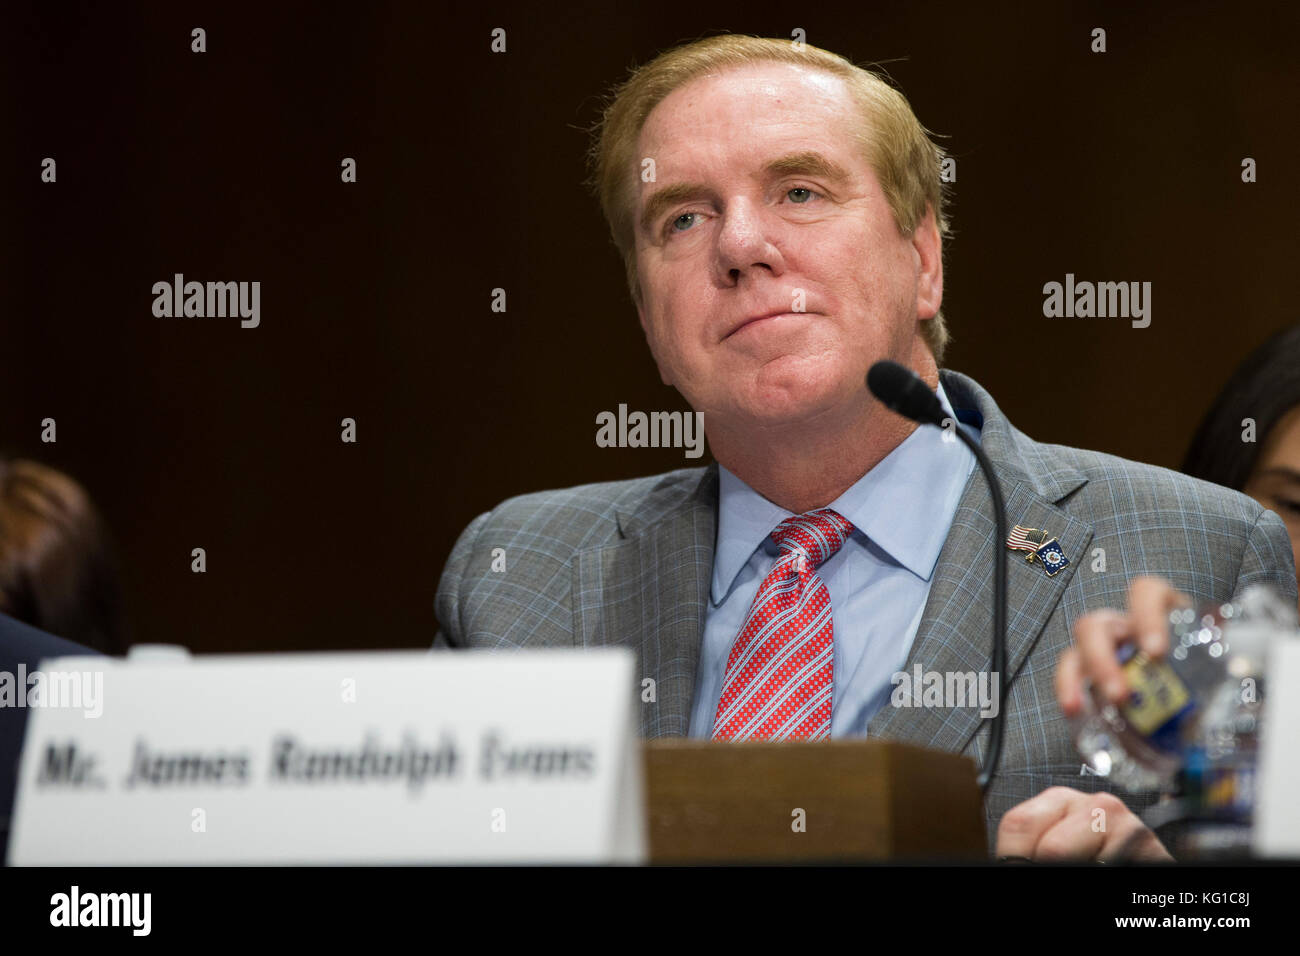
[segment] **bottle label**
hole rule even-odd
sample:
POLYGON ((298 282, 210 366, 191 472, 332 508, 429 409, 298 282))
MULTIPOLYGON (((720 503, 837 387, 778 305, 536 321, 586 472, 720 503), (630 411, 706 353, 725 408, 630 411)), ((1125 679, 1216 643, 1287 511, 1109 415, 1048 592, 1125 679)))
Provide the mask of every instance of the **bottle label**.
POLYGON ((1152 662, 1143 652, 1136 652, 1122 667, 1131 692, 1123 710, 1124 717, 1137 732, 1149 737, 1185 709, 1190 700, 1190 693, 1167 662, 1152 662))

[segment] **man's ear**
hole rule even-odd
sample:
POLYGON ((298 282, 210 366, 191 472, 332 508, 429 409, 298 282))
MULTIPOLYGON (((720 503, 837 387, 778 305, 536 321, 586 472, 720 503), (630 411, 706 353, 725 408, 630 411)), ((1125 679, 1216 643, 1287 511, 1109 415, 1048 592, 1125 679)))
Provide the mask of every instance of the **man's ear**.
POLYGON ((925 320, 933 318, 940 310, 943 293, 943 273, 941 237, 932 206, 927 208, 926 214, 914 232, 912 242, 917 264, 917 295, 918 319, 925 320))
POLYGON ((672 388, 673 384, 663 365, 659 360, 651 334, 642 300, 638 297, 635 301, 639 321, 663 383, 672 388))

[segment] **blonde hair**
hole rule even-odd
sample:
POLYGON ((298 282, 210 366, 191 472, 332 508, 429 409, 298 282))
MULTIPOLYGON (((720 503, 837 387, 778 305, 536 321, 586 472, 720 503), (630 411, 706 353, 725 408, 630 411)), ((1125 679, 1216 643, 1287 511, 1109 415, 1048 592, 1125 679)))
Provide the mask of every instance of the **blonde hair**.
MULTIPOLYGON (((650 112, 675 89, 698 77, 759 62, 787 63, 817 69, 844 80, 860 111, 861 124, 853 131, 865 158, 877 177, 901 234, 911 237, 929 209, 933 209, 941 237, 951 235, 946 212, 948 188, 941 178, 942 153, 915 116, 905 98, 881 76, 838 55, 806 44, 796 45, 790 41, 728 34, 690 42, 661 53, 613 90, 595 128, 588 158, 592 172, 588 183, 598 199, 611 230, 614 243, 623 258, 629 290, 636 304, 642 303, 635 254, 635 218, 639 159, 636 154, 637 139, 650 112)), ((949 339, 941 311, 922 325, 921 334, 939 363, 949 339)))

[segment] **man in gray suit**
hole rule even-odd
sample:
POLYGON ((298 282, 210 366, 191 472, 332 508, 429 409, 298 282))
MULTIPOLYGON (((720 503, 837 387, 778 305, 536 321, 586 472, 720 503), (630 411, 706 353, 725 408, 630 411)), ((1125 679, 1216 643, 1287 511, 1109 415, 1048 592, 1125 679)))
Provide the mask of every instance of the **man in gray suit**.
POLYGON ((1112 701, 1126 693, 1114 652, 1130 639, 1157 656, 1164 651, 1164 614, 1178 602, 1222 601, 1250 582, 1269 582, 1294 602, 1295 578, 1283 524, 1249 498, 1172 473, 1093 452, 1037 443, 1014 428, 975 380, 940 367, 946 336, 942 318, 944 200, 939 154, 901 95, 873 75, 828 52, 780 41, 724 35, 670 51, 636 72, 607 108, 594 152, 596 189, 626 266, 629 286, 660 374, 702 415, 716 464, 649 478, 524 495, 474 519, 453 550, 438 589, 439 646, 492 648, 630 646, 656 693, 641 706, 641 734, 720 738, 877 736, 984 758, 989 726, 978 707, 899 696, 898 674, 987 672, 994 538, 991 499, 966 447, 937 429, 920 429, 877 403, 862 385, 867 368, 883 358, 908 366, 935 391, 952 423, 977 439, 999 473, 1011 523, 1057 541, 1065 565, 1010 560, 1006 737, 999 771, 985 797, 998 854, 1032 858, 1169 859, 1163 847, 1135 816, 1156 794, 1109 794, 1107 779, 1083 775, 1066 723, 1088 678, 1112 701), (491 570, 499 548, 509 562, 503 574, 491 570), (1108 813, 1104 833, 1093 827, 1097 807, 1108 813))

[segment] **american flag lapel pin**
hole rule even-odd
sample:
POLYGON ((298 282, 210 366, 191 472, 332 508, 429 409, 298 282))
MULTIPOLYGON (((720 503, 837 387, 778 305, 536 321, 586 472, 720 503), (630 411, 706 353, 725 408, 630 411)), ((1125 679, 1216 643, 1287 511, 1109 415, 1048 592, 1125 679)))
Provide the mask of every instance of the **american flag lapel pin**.
POLYGON ((1016 525, 1007 538, 1007 547, 1012 550, 1027 552, 1026 562, 1033 564, 1036 559, 1041 562, 1043 569, 1047 576, 1053 576, 1068 565, 1069 561, 1057 539, 1049 536, 1047 531, 1016 525))

